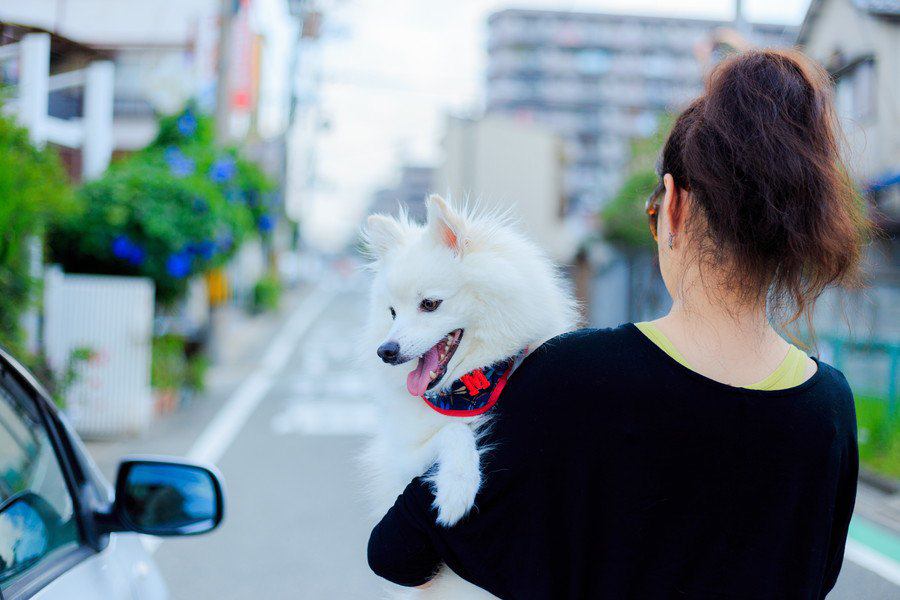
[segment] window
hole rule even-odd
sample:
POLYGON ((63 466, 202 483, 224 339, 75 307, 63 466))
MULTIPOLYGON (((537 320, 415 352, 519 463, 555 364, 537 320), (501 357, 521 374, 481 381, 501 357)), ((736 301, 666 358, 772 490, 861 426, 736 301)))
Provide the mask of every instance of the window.
POLYGON ((73 503, 61 468, 48 435, 32 402, 0 380, 0 591, 7 588, 60 551, 78 546, 80 541, 73 503))
POLYGON ((876 82, 874 61, 869 59, 857 62, 835 74, 836 80, 836 102, 839 114, 843 119, 866 122, 874 118, 876 114, 876 82))

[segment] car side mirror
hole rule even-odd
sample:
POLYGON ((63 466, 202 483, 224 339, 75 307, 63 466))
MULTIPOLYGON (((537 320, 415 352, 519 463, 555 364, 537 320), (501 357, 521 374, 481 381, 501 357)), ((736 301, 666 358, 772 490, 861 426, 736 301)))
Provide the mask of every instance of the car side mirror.
POLYGON ((219 525, 224 515, 224 496, 219 476, 213 468, 171 459, 134 458, 123 460, 120 464, 116 481, 115 498, 111 513, 103 518, 106 531, 130 531, 159 536, 176 536, 206 533, 219 525))

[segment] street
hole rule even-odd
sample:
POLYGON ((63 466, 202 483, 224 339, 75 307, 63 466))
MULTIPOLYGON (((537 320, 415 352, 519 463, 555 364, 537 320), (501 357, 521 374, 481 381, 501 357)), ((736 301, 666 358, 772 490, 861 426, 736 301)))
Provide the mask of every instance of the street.
MULTIPOLYGON (((226 518, 221 528, 207 536, 166 541, 155 548, 155 558, 169 584, 173 599, 380 598, 382 586, 366 565, 365 548, 372 521, 366 509, 363 477, 355 462, 375 415, 367 399, 365 379, 354 361, 364 311, 366 279, 360 274, 340 280, 328 280, 301 295, 282 315, 259 322, 254 340, 234 340, 248 346, 236 353, 244 357, 226 368, 213 371, 207 394, 166 419, 143 438, 89 446, 110 479, 119 455, 134 452, 175 454, 216 463, 224 475, 228 500, 226 518)), ((831 599, 877 599, 898 598, 900 586, 848 560, 831 599)))

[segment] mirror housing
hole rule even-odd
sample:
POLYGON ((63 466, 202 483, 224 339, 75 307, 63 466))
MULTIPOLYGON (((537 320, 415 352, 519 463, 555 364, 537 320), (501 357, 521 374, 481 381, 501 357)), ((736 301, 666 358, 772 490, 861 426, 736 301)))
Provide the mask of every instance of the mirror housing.
POLYGON ((128 531, 157 536, 178 536, 202 534, 215 529, 221 522, 224 516, 224 494, 219 474, 214 468, 176 459, 145 457, 130 457, 122 460, 119 466, 115 488, 115 499, 109 513, 98 516, 97 521, 103 533, 128 531))

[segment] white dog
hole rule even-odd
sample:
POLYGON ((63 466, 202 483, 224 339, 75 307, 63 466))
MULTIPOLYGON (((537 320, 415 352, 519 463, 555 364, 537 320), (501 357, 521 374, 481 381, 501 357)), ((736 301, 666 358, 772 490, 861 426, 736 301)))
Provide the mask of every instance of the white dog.
MULTIPOLYGON (((503 217, 455 210, 437 195, 427 199, 427 222, 424 227, 409 221, 404 213, 397 219, 379 215, 369 217, 364 233, 373 262, 374 273, 366 348, 375 372, 372 382, 381 417, 376 434, 364 458, 372 474, 376 514, 382 516, 412 479, 435 467, 430 476, 440 525, 451 526, 471 510, 482 479, 477 434, 510 371, 528 348, 533 349, 545 341, 575 327, 576 305, 550 260, 503 217)), ((419 597, 460 599, 490 597, 444 568, 419 597)))

